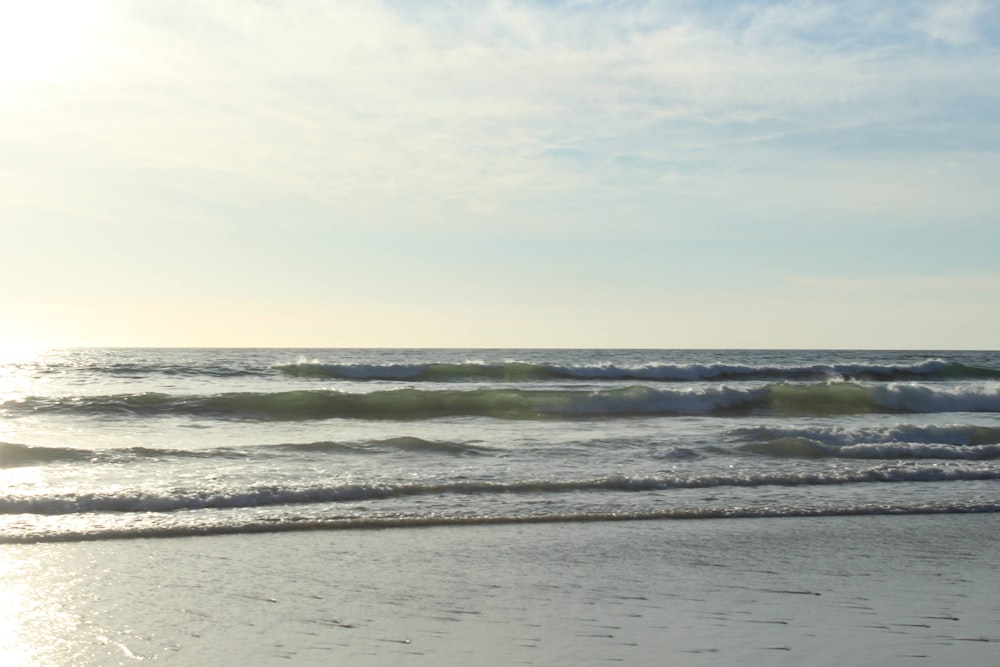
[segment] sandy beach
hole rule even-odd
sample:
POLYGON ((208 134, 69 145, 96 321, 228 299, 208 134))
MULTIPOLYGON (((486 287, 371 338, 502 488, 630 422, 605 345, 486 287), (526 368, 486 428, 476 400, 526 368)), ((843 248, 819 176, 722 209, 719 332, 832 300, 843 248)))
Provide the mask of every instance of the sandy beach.
POLYGON ((195 665, 252 664, 580 664, 791 665, 1000 664, 1000 580, 994 561, 998 545, 996 515, 938 515, 675 521, 333 531, 2 546, 4 604, 0 650, 5 665, 103 665, 153 661, 195 665))

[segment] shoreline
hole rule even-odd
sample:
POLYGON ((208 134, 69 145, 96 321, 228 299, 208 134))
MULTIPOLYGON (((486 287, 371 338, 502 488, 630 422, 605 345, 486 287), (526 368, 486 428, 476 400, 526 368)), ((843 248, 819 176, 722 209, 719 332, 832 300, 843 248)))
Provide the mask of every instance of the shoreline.
POLYGON ((700 664, 894 664, 902 660, 991 666, 1000 642, 1000 583, 994 569, 1000 519, 989 514, 936 515, 932 514, 740 519, 425 527, 421 530, 336 530, 0 546, 6 564, 0 581, 9 601, 1 619, 0 654, 8 665, 170 661, 186 664, 331 664, 466 664, 477 659, 499 664, 597 663, 602 662, 700 664))
POLYGON ((902 505, 897 503, 874 507, 869 505, 855 507, 810 509, 774 507, 744 508, 729 508, 725 507, 701 509, 680 508, 660 511, 620 512, 597 512, 549 515, 471 516, 348 517, 330 519, 314 519, 282 522, 262 521, 228 524, 117 529, 21 536, 0 536, 0 545, 60 544, 151 539, 168 539, 326 531, 410 530, 454 527, 602 523, 695 521, 824 518, 878 516, 911 516, 1000 514, 1000 504, 980 502, 963 506, 902 505))

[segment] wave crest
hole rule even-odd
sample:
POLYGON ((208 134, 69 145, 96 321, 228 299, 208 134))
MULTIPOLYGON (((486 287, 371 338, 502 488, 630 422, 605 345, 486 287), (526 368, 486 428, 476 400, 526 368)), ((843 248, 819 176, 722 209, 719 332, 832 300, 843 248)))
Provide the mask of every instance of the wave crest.
POLYGON ((604 364, 560 364, 513 361, 494 363, 471 361, 456 363, 376 364, 330 363, 301 359, 296 363, 276 366, 276 370, 283 374, 296 377, 363 381, 368 380, 433 382, 478 381, 524 382, 554 380, 660 381, 665 382, 749 380, 777 381, 784 380, 802 381, 831 379, 885 381, 916 379, 981 379, 1000 378, 1000 370, 968 366, 935 358, 911 364, 888 365, 868 364, 823 364, 794 366, 782 365, 768 366, 718 363, 698 364, 651 363, 634 365, 604 364))
POLYGON ((1000 412, 1000 383, 955 387, 897 383, 881 385, 847 382, 804 384, 780 383, 751 388, 725 386, 693 389, 671 389, 637 385, 607 390, 557 389, 532 390, 519 388, 459 390, 406 388, 359 393, 324 390, 304 390, 269 393, 240 392, 209 395, 175 395, 152 393, 60 398, 31 397, 2 404, 0 410, 15 413, 62 412, 114 418, 185 416, 224 419, 287 421, 341 418, 381 420, 414 420, 461 416, 507 419, 598 418, 646 416, 754 414, 795 415, 839 415, 880 413, 1000 412))

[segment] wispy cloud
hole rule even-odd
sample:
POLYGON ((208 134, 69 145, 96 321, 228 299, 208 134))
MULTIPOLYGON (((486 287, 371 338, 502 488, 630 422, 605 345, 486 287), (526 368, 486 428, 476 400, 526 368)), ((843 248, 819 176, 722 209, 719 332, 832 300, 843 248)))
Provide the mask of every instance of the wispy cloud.
MULTIPOLYGON (((739 6, 721 17, 680 6, 637 3, 471 3, 392 6, 380 3, 228 3, 192 1, 161 4, 117 3, 116 59, 99 78, 45 92, 5 112, 5 144, 56 145, 75 161, 141 170, 200 170, 256 188, 283 188, 287 194, 366 209, 365 201, 383 200, 440 213, 439 202, 454 202, 471 210, 498 210, 514 201, 587 192, 629 197, 660 190, 710 203, 717 195, 746 197, 737 180, 788 182, 785 164, 808 179, 822 179, 845 158, 836 150, 844 141, 877 146, 880 133, 902 132, 912 151, 937 156, 947 151, 923 138, 936 132, 956 141, 979 125, 994 129, 1000 94, 981 85, 984 75, 1000 77, 1000 57, 991 45, 973 53, 942 53, 919 43, 920 34, 967 45, 987 9, 974 3, 939 4, 920 14, 907 3, 881 5, 872 13, 866 3, 758 3, 739 6), (976 97, 981 110, 960 128, 940 126, 952 114, 949 99, 976 97)), ((872 148, 865 161, 897 162, 897 158, 872 148)), ((744 202, 764 215, 769 202, 744 202)))
MULTIPOLYGON (((987 247, 999 241, 994 220, 1000 205, 1000 7, 991 2, 701 2, 587 1, 363 2, 183 0, 167 3, 79 0, 72 11, 87 16, 76 50, 51 51, 44 66, 0 86, 0 215, 22 225, 4 238, 56 240, 44 260, 70 263, 80 247, 121 269, 170 260, 169 253, 191 252, 205 271, 191 274, 191 286, 229 271, 263 291, 350 282, 369 260, 384 272, 353 284, 357 301, 387 297, 400 279, 396 266, 430 293, 443 294, 454 276, 482 269, 475 259, 506 252, 524 283, 512 282, 504 303, 545 303, 537 288, 550 270, 574 277, 556 296, 562 304, 625 290, 639 303, 690 278, 725 285, 736 297, 782 284, 770 265, 807 255, 810 245, 855 250, 868 232, 881 239, 934 238, 913 246, 927 260, 935 248, 987 247), (268 285, 252 269, 257 255, 282 256, 282 278, 268 285), (96 226, 120 245, 112 252, 79 226, 96 226), (970 238, 941 238, 926 231, 940 225, 963 230, 970 238), (309 247, 287 248, 283 229, 309 240, 309 247), (53 63, 72 57, 78 64, 61 71, 53 63), (207 250, 185 250, 195 236, 207 250), (639 269, 642 285, 623 284, 639 269), (383 250, 386 237, 403 240, 383 250)), ((955 255, 934 269, 956 273, 965 260, 955 255)), ((906 257, 895 257, 892 270, 912 274, 906 257)), ((495 269, 483 279, 495 283, 514 273, 495 269)), ((991 261, 974 252, 974 272, 991 261)), ((832 260, 814 275, 834 275, 832 260)), ((473 289, 453 288, 469 303, 473 289)))
POLYGON ((949 2, 933 3, 926 7, 922 17, 916 21, 916 27, 922 30, 932 39, 953 46, 963 46, 978 43, 987 39, 988 31, 991 27, 995 28, 998 20, 996 5, 989 5, 979 0, 954 0, 949 2))

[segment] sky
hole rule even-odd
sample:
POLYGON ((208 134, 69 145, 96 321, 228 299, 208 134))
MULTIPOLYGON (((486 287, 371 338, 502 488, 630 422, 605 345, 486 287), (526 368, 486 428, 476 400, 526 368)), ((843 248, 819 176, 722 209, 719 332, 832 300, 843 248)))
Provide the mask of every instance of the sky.
POLYGON ((1000 4, 997 0, 761 2, 295 0, 0 0, 0 348, 18 344, 124 346, 831 348, 1000 349, 1000 4))

